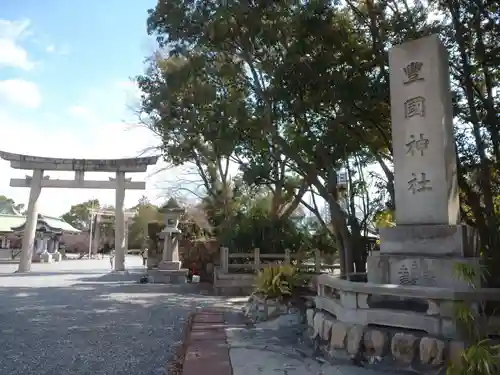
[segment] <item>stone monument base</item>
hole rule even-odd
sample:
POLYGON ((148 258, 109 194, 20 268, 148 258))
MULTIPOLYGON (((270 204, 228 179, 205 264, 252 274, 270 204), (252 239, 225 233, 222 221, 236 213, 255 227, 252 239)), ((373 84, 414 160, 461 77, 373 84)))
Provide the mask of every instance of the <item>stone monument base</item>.
POLYGON ((153 269, 157 268, 161 260, 162 259, 155 254, 153 255, 149 255, 147 259, 147 268, 149 269, 153 269))
MULTIPOLYGON (((378 284, 413 285, 439 287, 448 288, 458 290, 468 289, 471 287, 468 282, 460 278, 456 271, 457 265, 461 263, 479 268, 479 259, 475 258, 449 257, 439 257, 421 256, 401 254, 374 254, 367 257, 368 282, 378 284)), ((479 283, 479 278, 475 282, 479 283)))
POLYGON ((379 229, 380 239, 380 252, 384 254, 412 254, 438 256, 449 256, 474 257, 474 231, 468 225, 399 225, 395 227, 379 229))
POLYGON ((461 363, 461 356, 467 345, 462 341, 408 329, 392 327, 375 326, 342 322, 328 312, 320 310, 308 309, 306 313, 307 328, 305 333, 305 338, 315 349, 323 354, 327 362, 334 364, 345 361, 354 361, 358 363, 362 363, 364 368, 393 373, 400 370, 405 374, 410 368, 412 373, 421 375, 439 373, 450 362, 457 364, 461 363))
POLYGON ((188 270, 186 269, 169 270, 161 269, 152 269, 147 271, 147 275, 150 280, 150 282, 154 283, 167 284, 182 284, 187 282, 187 278, 188 270))
POLYGON ((181 262, 179 261, 161 261, 158 266, 158 269, 163 270, 169 271, 173 271, 180 270, 181 268, 181 262))

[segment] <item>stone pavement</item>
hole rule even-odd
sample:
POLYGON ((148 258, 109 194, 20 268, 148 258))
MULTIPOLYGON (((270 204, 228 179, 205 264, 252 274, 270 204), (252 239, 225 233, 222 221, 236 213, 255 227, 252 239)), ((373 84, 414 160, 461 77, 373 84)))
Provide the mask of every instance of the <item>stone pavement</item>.
POLYGON ((273 321, 250 326, 244 323, 239 315, 233 312, 224 314, 211 310, 202 311, 194 317, 191 336, 188 340, 188 348, 186 354, 183 371, 183 375, 198 375, 202 373, 226 375, 281 375, 375 375, 390 374, 386 372, 370 370, 359 367, 344 364, 332 365, 321 359, 314 357, 310 346, 302 340, 303 330, 294 316, 285 316, 273 321))

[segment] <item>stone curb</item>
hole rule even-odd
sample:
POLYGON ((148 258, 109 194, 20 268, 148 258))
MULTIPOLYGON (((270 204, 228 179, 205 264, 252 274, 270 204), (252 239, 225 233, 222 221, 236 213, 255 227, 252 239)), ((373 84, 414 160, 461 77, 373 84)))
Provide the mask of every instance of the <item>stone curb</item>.
POLYGON ((176 349, 176 351, 173 360, 169 364, 167 368, 168 375, 181 375, 182 373, 183 364, 185 356, 187 350, 192 327, 196 313, 193 313, 189 315, 185 326, 183 334, 183 338, 181 342, 176 349))

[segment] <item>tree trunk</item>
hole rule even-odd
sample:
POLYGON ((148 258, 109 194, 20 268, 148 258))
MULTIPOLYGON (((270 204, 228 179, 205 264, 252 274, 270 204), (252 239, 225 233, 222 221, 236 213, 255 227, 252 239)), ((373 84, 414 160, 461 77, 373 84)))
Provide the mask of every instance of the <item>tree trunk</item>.
POLYGON ((357 219, 357 218, 350 217, 349 224, 351 231, 351 235, 353 247, 352 251, 353 253, 353 260, 356 273, 366 273, 366 247, 363 240, 361 233, 361 228, 357 219))

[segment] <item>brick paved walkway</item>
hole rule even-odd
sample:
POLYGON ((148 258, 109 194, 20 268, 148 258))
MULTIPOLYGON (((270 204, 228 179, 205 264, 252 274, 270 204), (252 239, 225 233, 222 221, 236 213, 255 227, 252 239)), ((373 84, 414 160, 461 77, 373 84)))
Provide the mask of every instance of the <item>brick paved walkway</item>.
POLYGON ((203 373, 222 375, 232 375, 232 371, 229 353, 229 347, 226 339, 226 335, 225 331, 226 325, 223 312, 215 310, 202 310, 194 316, 190 334, 187 339, 188 343, 183 366, 183 375, 199 375, 203 373))

